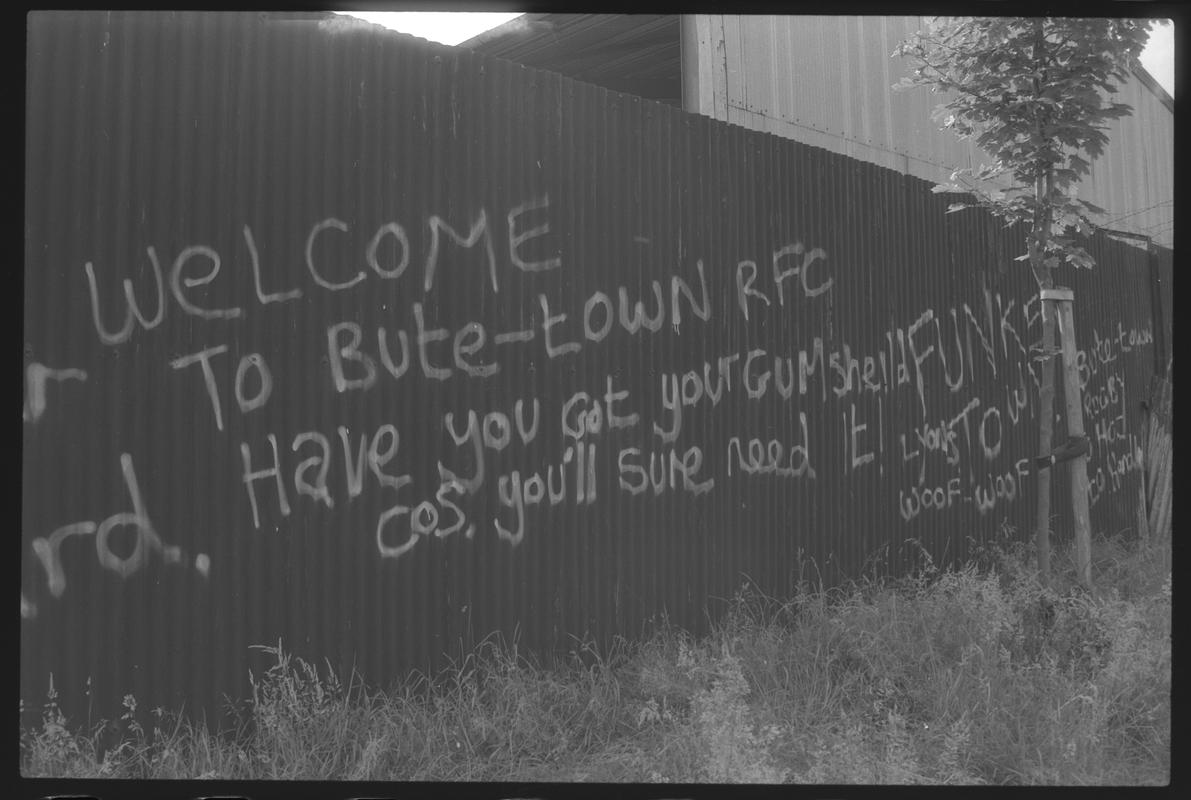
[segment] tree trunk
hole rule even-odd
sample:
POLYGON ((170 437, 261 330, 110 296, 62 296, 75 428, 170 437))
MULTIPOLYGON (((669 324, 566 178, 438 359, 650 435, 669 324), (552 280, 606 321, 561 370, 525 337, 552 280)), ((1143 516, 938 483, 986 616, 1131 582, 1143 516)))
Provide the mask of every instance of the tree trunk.
MULTIPOLYGON (((1040 294, 1040 307, 1042 318, 1041 359, 1042 371, 1039 390, 1039 435, 1037 455, 1042 457, 1052 451, 1056 361, 1056 306, 1050 301, 1042 300, 1040 294)), ((1054 287, 1053 270, 1045 264, 1046 245, 1049 238, 1051 211, 1047 203, 1053 189, 1051 171, 1048 165, 1038 164, 1035 171, 1035 208, 1032 228, 1028 242, 1029 262, 1041 291, 1054 287)), ((1050 582, 1050 546, 1051 472, 1048 466, 1037 471, 1037 501, 1035 523, 1035 542, 1040 583, 1047 587, 1050 582)), ((1037 21, 1036 28, 1035 60, 1039 58, 1042 42, 1041 21, 1037 21)), ((1039 118, 1037 124, 1040 138, 1042 124, 1039 118)), ((1040 90, 1035 80, 1035 92, 1040 90)))
MULTIPOLYGON (((1046 263, 1052 213, 1050 203, 1053 191, 1053 164, 1037 161, 1034 165, 1035 186, 1033 223, 1028 246, 1029 262, 1041 291, 1054 288, 1053 271, 1046 263)), ((1056 325, 1057 307, 1050 301, 1042 300, 1040 294, 1040 307, 1042 318, 1041 359, 1042 369, 1039 391, 1039 435, 1038 456, 1048 455, 1052 449, 1056 360, 1056 325)), ((1049 466, 1037 471, 1037 502, 1035 524, 1035 539, 1039 576, 1042 586, 1050 586, 1050 545, 1051 473, 1049 466)), ((1035 65, 1043 66, 1045 41, 1042 18, 1035 18, 1034 23, 1034 43, 1032 56, 1035 65)), ((1035 114, 1035 133, 1039 141, 1044 140, 1042 111, 1039 107, 1035 114)), ((1043 92, 1038 77, 1033 80, 1034 99, 1038 99, 1043 92)))

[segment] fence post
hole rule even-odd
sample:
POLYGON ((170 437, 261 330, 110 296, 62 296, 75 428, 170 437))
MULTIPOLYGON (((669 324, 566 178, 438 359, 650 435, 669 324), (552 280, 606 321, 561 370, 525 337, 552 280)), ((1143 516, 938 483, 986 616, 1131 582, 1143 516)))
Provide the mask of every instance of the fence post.
MULTIPOLYGON (((1068 439, 1085 437, 1083 422, 1076 354, 1076 345, 1072 306, 1075 292, 1067 288, 1057 287, 1053 289, 1043 289, 1040 294, 1043 301, 1052 301, 1057 307, 1063 370, 1063 389, 1066 412, 1068 439)), ((1079 580, 1086 588, 1091 586, 1090 523, 1088 503, 1087 454, 1076 456, 1070 463, 1070 486, 1076 548, 1076 564, 1079 580)))
MULTIPOLYGON (((1040 409, 1038 454, 1050 453, 1053 438, 1055 363, 1053 359, 1057 354, 1055 346, 1056 311, 1052 303, 1042 299, 1040 306, 1042 321, 1042 335, 1039 358, 1042 368, 1039 390, 1040 409)), ((1050 586, 1050 533, 1051 475, 1050 466, 1039 466, 1036 475, 1037 501, 1035 513, 1035 544, 1039 579, 1044 587, 1050 586)))

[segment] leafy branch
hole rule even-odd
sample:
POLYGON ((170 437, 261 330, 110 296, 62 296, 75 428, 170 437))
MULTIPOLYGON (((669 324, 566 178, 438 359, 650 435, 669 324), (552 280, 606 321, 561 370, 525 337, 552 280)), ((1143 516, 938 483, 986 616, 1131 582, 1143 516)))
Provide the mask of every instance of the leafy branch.
POLYGON ((1063 262, 1087 268, 1094 262, 1079 240, 1092 232, 1093 220, 1105 210, 1077 197, 1077 187, 1108 143, 1107 124, 1133 112, 1130 106, 1111 99, 1146 44, 1148 21, 1128 19, 1020 18, 938 18, 929 19, 927 28, 903 41, 893 54, 910 59, 911 73, 893 88, 925 87, 951 96, 934 110, 933 119, 962 139, 970 139, 993 158, 993 163, 957 170, 934 191, 968 194, 973 200, 951 204, 949 212, 978 205, 1010 224, 1028 223, 1027 253, 1018 260, 1029 260, 1040 286, 1052 285, 1051 271, 1063 262))

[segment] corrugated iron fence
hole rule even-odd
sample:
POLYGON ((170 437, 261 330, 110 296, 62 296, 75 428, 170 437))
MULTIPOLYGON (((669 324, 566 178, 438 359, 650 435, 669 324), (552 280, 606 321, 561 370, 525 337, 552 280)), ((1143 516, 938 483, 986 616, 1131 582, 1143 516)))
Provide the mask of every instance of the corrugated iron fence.
MULTIPOLYGON (((244 696, 248 672, 266 665, 251 645, 274 643, 381 683, 410 668, 434 669, 496 630, 539 652, 574 647, 574 637, 634 636, 659 613, 697 630, 744 581, 780 595, 802 577, 830 584, 865 567, 898 573, 928 551, 938 564, 962 559, 1006 521, 1029 530, 1037 373, 1028 351, 1040 328, 1034 287, 1016 257, 1022 240, 973 210, 950 215, 925 183, 848 158, 535 71, 351 24, 237 14, 36 12, 29 21, 21 571, 21 692, 28 705, 43 699, 50 673, 65 705, 78 710, 89 678, 93 714, 111 716, 120 697, 135 692, 142 707, 212 708, 221 696, 244 696)), ((1095 243, 1100 266, 1067 281, 1076 289, 1095 529, 1114 533, 1136 524, 1139 405, 1154 369, 1147 254, 1106 239, 1095 243)))

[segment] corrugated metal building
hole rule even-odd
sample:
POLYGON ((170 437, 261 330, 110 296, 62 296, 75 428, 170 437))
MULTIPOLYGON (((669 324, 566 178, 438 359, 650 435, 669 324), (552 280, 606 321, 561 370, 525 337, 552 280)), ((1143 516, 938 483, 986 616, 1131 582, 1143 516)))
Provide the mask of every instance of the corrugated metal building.
MULTIPOLYGON (((939 99, 924 88, 895 93, 890 88, 908 73, 905 60, 890 56, 899 42, 925 26, 925 17, 909 16, 528 14, 460 45, 596 84, 672 104, 715 119, 786 137, 934 182, 946 181, 954 168, 979 165, 990 160, 977 147, 937 128, 930 116, 939 99)), ((1140 65, 1120 91, 1120 99, 1133 107, 1133 115, 1109 124, 1110 143, 1081 188, 1088 200, 1108 210, 1100 226, 1146 236, 1164 247, 1173 247, 1173 100, 1140 65)))

